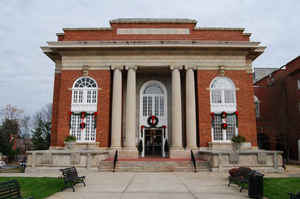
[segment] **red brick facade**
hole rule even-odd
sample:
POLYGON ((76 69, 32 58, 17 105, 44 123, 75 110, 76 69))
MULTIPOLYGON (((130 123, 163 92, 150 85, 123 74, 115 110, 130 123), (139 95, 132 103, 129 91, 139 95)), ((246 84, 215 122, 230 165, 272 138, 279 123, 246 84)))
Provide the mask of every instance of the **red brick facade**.
POLYGON ((216 41, 249 41, 250 34, 244 34, 242 29, 222 29, 224 30, 216 29, 199 29, 195 28, 195 24, 132 24, 118 24, 111 23, 111 29, 89 29, 75 30, 65 29, 63 35, 58 35, 58 41, 83 41, 96 40, 106 41, 119 40, 193 40, 216 41), (117 34, 117 28, 187 28, 190 30, 190 34, 184 35, 165 35, 161 34, 155 35, 121 35, 117 34))
POLYGON ((260 144, 263 148, 276 150, 284 150, 290 159, 298 159, 297 140, 300 139, 300 124, 299 120, 300 114, 299 108, 300 98, 300 89, 298 89, 297 81, 300 80, 300 57, 298 57, 285 65, 285 68, 281 68, 275 71, 270 75, 265 77, 254 84, 255 90, 255 94, 259 101, 260 115, 257 119, 257 132, 262 139, 260 144))
MULTIPOLYGON (((75 52, 77 60, 79 56, 88 56, 90 51, 95 58, 93 63, 100 60, 101 55, 107 55, 111 56, 111 54, 105 54, 105 48, 98 49, 99 51, 95 52, 95 48, 90 48, 89 52, 82 48, 91 41, 107 41, 112 45, 118 41, 122 42, 127 41, 133 43, 137 40, 142 40, 147 44, 155 40, 162 44, 166 41, 176 40, 188 43, 182 51, 177 48, 165 48, 172 51, 173 55, 183 56, 188 50, 192 50, 191 56, 205 56, 212 60, 219 56, 221 61, 216 63, 230 61, 226 60, 230 58, 232 63, 242 62, 245 65, 237 66, 225 66, 225 76, 231 79, 234 83, 236 88, 238 119, 238 130, 239 134, 244 136, 253 146, 257 146, 256 133, 256 129, 255 110, 253 101, 254 93, 252 85, 252 74, 248 73, 251 61, 249 57, 253 60, 263 52, 263 48, 261 51, 254 51, 258 44, 252 43, 249 41, 250 34, 244 33, 244 29, 238 28, 196 28, 196 23, 192 22, 186 23, 123 23, 111 22, 111 28, 76 28, 64 29, 64 33, 58 34, 58 42, 44 51, 52 60, 59 59, 64 62, 63 56, 68 54, 68 61, 74 64, 70 56, 75 52), (117 34, 117 28, 133 28, 137 29, 141 28, 162 29, 181 29, 188 30, 189 34, 117 34), (57 45, 68 45, 74 41, 79 47, 57 48, 57 45), (192 48, 188 45, 199 42, 198 48, 192 48), (201 45, 207 45, 206 41, 210 44, 203 49, 200 49, 201 45), (237 62, 233 56, 240 57, 237 62), (242 45, 251 45, 250 48, 242 45), (219 44, 223 44, 220 48, 219 44), (81 54, 77 52, 84 52, 81 54)), ((69 134, 69 114, 71 107, 72 86, 75 80, 83 75, 80 66, 76 66, 78 69, 71 68, 65 69, 62 62, 62 68, 59 72, 55 74, 53 104, 53 116, 51 142, 51 146, 63 146, 65 137, 69 134)), ((96 80, 100 89, 98 92, 98 110, 96 136, 96 141, 99 142, 101 147, 110 147, 111 102, 112 84, 111 80, 112 74, 108 64, 105 69, 98 70, 96 65, 93 69, 88 71, 90 77, 96 80)), ((218 70, 219 64, 215 66, 208 66, 214 69, 200 70, 195 70, 197 81, 196 83, 197 103, 198 110, 196 112, 198 119, 197 132, 199 132, 198 141, 200 147, 207 147, 211 139, 210 95, 209 87, 212 80, 220 74, 218 70)), ((121 55, 136 55, 129 53, 128 49, 122 48, 121 55)), ((136 54, 143 55, 143 51, 137 48, 133 48, 136 54)), ((151 55, 152 49, 157 50, 161 49, 157 47, 146 51, 151 55)), ((109 47, 110 53, 117 48, 109 47)), ((167 50, 163 56, 170 56, 167 50)), ((125 71, 123 77, 127 77, 125 71)), ((182 84, 185 84, 182 78, 182 84)))
MULTIPOLYGON (((82 76, 82 72, 79 70, 63 70, 62 72, 55 75, 54 91, 53 104, 53 114, 52 116, 53 120, 52 125, 51 146, 64 146, 64 139, 69 133, 69 113, 71 110, 71 99, 72 93, 71 89, 75 80, 82 76)), ((98 108, 96 135, 96 142, 99 142, 101 147, 105 147, 109 146, 110 122, 111 91, 111 72, 108 70, 98 70, 96 71, 89 71, 89 76, 96 80, 99 88, 98 95, 98 101, 97 110, 98 108)))
MULTIPOLYGON (((245 71, 225 71, 225 76, 231 79, 234 83, 237 89, 236 94, 237 100, 238 122, 238 130, 239 134, 245 137, 247 142, 251 142, 252 146, 257 146, 256 135, 256 131, 255 108, 253 102, 253 97, 254 93, 252 85, 252 74, 250 74, 245 71)), ((199 139, 200 147, 207 147, 209 142, 211 142, 211 129, 210 104, 210 89, 209 91, 210 84, 215 77, 218 76, 218 71, 214 70, 209 71, 203 70, 198 70, 197 75, 198 101, 199 135, 199 139)))

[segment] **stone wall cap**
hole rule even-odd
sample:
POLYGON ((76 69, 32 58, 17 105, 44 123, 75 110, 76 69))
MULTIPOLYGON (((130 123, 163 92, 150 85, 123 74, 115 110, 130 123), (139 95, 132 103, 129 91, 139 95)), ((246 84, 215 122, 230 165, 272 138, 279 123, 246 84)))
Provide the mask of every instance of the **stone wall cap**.
POLYGON ((86 154, 90 153, 95 154, 108 154, 108 151, 106 150, 97 149, 91 150, 93 149, 89 150, 65 150, 61 149, 63 150, 40 150, 30 151, 26 151, 27 154, 34 154, 32 153, 39 154, 49 153, 54 154, 66 154, 75 153, 86 154))
POLYGON ((180 18, 119 18, 111 20, 110 19, 110 24, 125 23, 125 24, 132 23, 138 24, 153 23, 163 23, 180 24, 186 24, 188 23, 195 24, 198 22, 194 19, 180 18))
MULTIPOLYGON (((241 150, 240 149, 239 154, 256 154, 260 153, 273 154, 277 153, 278 154, 283 154, 283 151, 264 150, 241 150)), ((206 153, 215 155, 220 154, 229 154, 234 152, 231 150, 213 150, 205 149, 201 149, 197 152, 200 153, 206 153)))

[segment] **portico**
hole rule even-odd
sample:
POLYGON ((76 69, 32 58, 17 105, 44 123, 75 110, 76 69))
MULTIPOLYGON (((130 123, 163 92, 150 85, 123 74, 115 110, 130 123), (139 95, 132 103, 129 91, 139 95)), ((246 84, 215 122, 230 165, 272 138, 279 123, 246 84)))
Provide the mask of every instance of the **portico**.
POLYGON ((112 125, 111 148, 126 151, 127 156, 129 151, 136 156, 137 145, 142 144, 140 156, 144 158, 146 149, 150 147, 150 143, 153 138, 149 138, 151 131, 153 136, 156 136, 160 138, 159 145, 161 148, 161 156, 166 158, 166 143, 170 149, 170 157, 177 157, 179 153, 184 154, 184 149, 183 140, 186 140, 186 149, 197 149, 196 130, 195 88, 194 71, 195 67, 191 67, 182 65, 160 66, 152 66, 149 71, 149 68, 141 65, 137 66, 125 66, 117 67, 112 66, 113 73, 112 120, 112 125), (187 110, 186 115, 189 120, 187 133, 183 135, 183 129, 182 110, 187 110), (181 75, 186 81, 186 96, 182 93, 182 84, 181 75), (183 109, 182 97, 186 97, 186 103, 183 109), (122 137, 122 122, 125 126, 125 133, 122 137), (122 110, 125 110, 125 117, 122 121, 122 115, 122 110), (122 82, 126 82, 126 88, 122 88, 122 82), (122 75, 127 73, 124 81, 122 75), (152 119, 158 120, 152 124, 152 119), (126 96, 124 101, 121 96, 126 96), (155 131, 159 135, 154 135, 155 131))

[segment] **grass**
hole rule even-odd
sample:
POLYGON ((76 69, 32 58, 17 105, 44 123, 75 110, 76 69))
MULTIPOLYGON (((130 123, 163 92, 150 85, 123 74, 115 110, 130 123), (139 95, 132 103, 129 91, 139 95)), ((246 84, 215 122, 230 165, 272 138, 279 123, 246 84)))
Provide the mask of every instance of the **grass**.
POLYGON ((300 178, 295 178, 289 177, 291 178, 264 178, 264 196, 270 199, 289 199, 288 191, 289 192, 295 193, 300 192, 300 178))
POLYGON ((0 182, 16 179, 20 184, 21 189, 21 193, 23 197, 29 197, 31 196, 35 198, 33 199, 42 199, 47 197, 57 192, 61 191, 63 187, 63 183, 62 179, 45 177, 0 177, 0 182))

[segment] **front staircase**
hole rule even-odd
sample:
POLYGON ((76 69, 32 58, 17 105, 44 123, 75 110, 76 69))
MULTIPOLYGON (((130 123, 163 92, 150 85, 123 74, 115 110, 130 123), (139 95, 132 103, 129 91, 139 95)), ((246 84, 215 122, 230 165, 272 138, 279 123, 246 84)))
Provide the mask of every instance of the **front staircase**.
MULTIPOLYGON (((115 170, 115 172, 194 172, 193 164, 190 159, 181 159, 159 158, 139 158, 137 159, 118 159, 115 170)), ((109 172, 113 171, 113 159, 109 158, 100 162, 98 166, 98 171, 103 172, 109 172)), ((196 161, 197 167, 197 172, 204 171, 209 171, 209 166, 208 161, 198 160, 196 161)))

